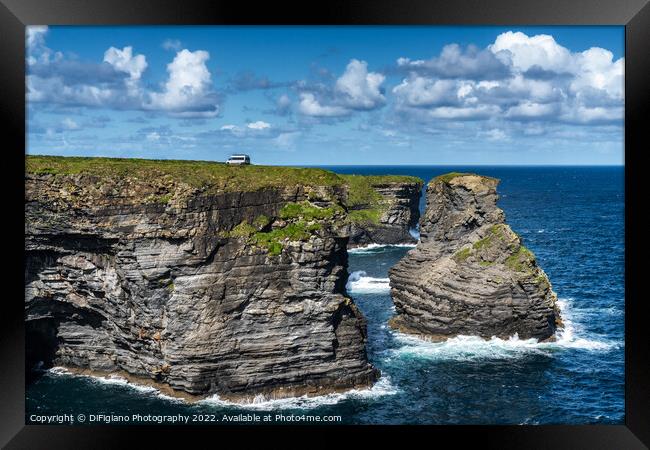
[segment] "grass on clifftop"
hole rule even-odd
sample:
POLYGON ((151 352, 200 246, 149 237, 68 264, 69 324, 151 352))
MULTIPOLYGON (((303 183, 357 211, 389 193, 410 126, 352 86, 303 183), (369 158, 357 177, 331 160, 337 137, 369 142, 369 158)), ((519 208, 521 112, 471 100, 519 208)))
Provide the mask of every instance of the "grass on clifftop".
POLYGON ((233 166, 222 163, 205 161, 136 159, 124 158, 69 157, 51 156, 37 156, 27 155, 26 160, 26 173, 64 175, 85 174, 97 176, 101 178, 123 178, 130 177, 144 181, 169 176, 173 179, 198 188, 207 187, 222 191, 253 191, 267 187, 280 187, 297 185, 326 186, 340 185, 344 182, 337 174, 323 169, 252 165, 246 166, 233 166))
POLYGON ((331 186, 347 184, 349 188, 349 206, 376 205, 382 196, 372 189, 372 185, 396 182, 423 182, 418 177, 389 175, 383 176, 339 175, 326 169, 255 165, 235 166, 211 161, 169 160, 139 159, 135 158, 75 157, 26 155, 26 172, 36 174, 70 175, 81 174, 93 175, 102 178, 124 178, 129 177, 145 181, 167 176, 195 187, 210 187, 216 190, 231 191, 253 191, 261 188, 299 185, 320 186, 331 186))
POLYGON ((446 174, 440 175, 434 178, 433 178, 432 182, 440 181, 441 182, 448 183, 455 178, 463 176, 475 176, 486 179, 496 180, 496 178, 486 176, 473 173, 451 172, 446 174))

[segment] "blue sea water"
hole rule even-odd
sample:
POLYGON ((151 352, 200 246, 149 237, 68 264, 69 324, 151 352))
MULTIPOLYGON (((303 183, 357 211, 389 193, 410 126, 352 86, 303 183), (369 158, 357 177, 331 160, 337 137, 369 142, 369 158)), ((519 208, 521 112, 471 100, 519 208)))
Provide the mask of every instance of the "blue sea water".
POLYGON ((340 173, 375 174, 405 174, 418 176, 425 180, 450 171, 475 172, 501 179, 499 204, 513 230, 519 233, 548 275, 559 298, 565 326, 555 343, 538 343, 533 340, 483 340, 473 337, 458 337, 443 343, 431 343, 391 331, 385 324, 394 312, 388 285, 388 271, 410 248, 372 246, 350 252, 348 290, 368 320, 368 351, 371 362, 382 371, 382 379, 371 389, 319 397, 275 400, 260 398, 248 405, 233 405, 215 398, 192 404, 163 396, 152 388, 135 386, 117 378, 92 378, 51 371, 29 386, 26 395, 26 421, 33 414, 156 414, 160 415, 195 414, 235 415, 241 413, 328 416, 341 416, 342 423, 361 424, 575 424, 624 422, 624 169, 620 167, 485 167, 333 166, 325 167, 340 173))

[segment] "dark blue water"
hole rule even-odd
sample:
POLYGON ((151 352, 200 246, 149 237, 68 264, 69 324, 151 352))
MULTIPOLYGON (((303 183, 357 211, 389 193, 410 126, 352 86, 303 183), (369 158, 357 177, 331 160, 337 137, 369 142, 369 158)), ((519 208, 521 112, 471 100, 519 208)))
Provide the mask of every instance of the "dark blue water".
POLYGON ((373 389, 308 399, 264 400, 242 408, 215 399, 192 405, 163 397, 151 389, 133 387, 120 380, 103 380, 50 373, 27 389, 27 420, 33 414, 194 414, 232 415, 242 413, 326 416, 338 415, 343 423, 380 424, 555 424, 624 423, 624 173, 621 167, 385 167, 346 167, 327 167, 339 173, 416 175, 426 180, 448 171, 471 171, 501 179, 499 206, 505 211, 509 225, 520 234, 550 278, 560 301, 566 327, 556 343, 544 344, 516 339, 484 341, 473 337, 459 337, 437 345, 395 333, 385 326, 394 311, 388 290, 387 270, 410 249, 402 247, 381 247, 364 249, 350 254, 350 294, 368 319, 368 349, 371 362, 382 371, 382 377, 373 389))

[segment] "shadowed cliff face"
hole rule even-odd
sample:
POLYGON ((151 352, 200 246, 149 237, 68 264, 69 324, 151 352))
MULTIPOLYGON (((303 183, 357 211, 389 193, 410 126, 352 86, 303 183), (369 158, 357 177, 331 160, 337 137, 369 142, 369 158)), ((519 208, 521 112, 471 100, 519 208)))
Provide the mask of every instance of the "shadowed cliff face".
POLYGON ((410 232, 417 224, 420 217, 419 204, 422 188, 422 182, 405 182, 379 183, 372 184, 372 188, 380 197, 383 207, 376 221, 358 221, 350 225, 349 230, 350 239, 348 244, 351 248, 375 243, 380 244, 397 244, 416 243, 417 240, 410 232))
POLYGON ((210 192, 162 176, 145 181, 130 177, 104 178, 86 174, 68 175, 26 174, 25 311, 29 368, 38 361, 100 372, 122 372, 192 394, 201 395, 216 393, 235 398, 264 392, 278 396, 328 392, 373 384, 379 373, 367 362, 365 321, 354 303, 344 295, 347 276, 347 237, 337 225, 345 192, 341 186, 297 186, 265 188, 252 192, 210 192))
POLYGON ((398 313, 391 321, 391 326, 404 332, 422 335, 439 341, 458 335, 477 335, 487 338, 494 336, 505 338, 517 333, 520 338, 536 338, 542 340, 551 338, 560 322, 559 311, 556 306, 556 296, 546 275, 537 265, 534 255, 523 246, 520 239, 505 222, 505 214, 496 205, 498 180, 471 174, 447 174, 432 180, 427 187, 426 210, 420 222, 421 239, 417 247, 390 270, 391 293, 398 313))

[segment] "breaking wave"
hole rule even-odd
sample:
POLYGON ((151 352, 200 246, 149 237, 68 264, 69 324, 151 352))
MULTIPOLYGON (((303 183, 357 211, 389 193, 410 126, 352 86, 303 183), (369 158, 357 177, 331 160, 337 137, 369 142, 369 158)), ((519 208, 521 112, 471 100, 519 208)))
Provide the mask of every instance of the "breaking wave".
POLYGON ((394 395, 400 391, 392 385, 388 376, 382 376, 372 387, 365 389, 355 389, 340 393, 334 393, 312 397, 308 396, 292 397, 277 399, 269 398, 263 395, 259 395, 255 397, 248 403, 242 403, 229 401, 221 399, 218 395, 199 401, 199 403, 217 406, 261 410, 304 409, 310 409, 325 406, 334 405, 345 400, 370 400, 389 395, 394 395))
POLYGON ((381 278, 369 277, 365 271, 355 271, 349 276, 346 288, 349 293, 359 294, 376 293, 389 293, 390 291, 389 278, 381 278))
POLYGON ((385 249, 396 248, 415 248, 417 244, 377 244, 373 243, 366 246, 359 247, 348 249, 348 253, 357 254, 371 254, 376 253, 385 249))
POLYGON ((92 383, 108 386, 122 386, 139 392, 143 394, 150 394, 172 401, 185 402, 183 399, 166 395, 161 392, 156 388, 152 386, 141 385, 130 381, 125 378, 118 375, 108 375, 104 376, 75 373, 63 367, 53 367, 47 371, 50 375, 55 376, 78 377, 83 378, 92 383))
POLYGON ((515 358, 531 354, 550 355, 556 351, 567 349, 575 349, 587 351, 607 351, 619 348, 624 344, 616 341, 604 340, 584 334, 581 326, 573 321, 573 312, 570 305, 570 300, 558 300, 565 328, 558 330, 555 342, 540 342, 534 338, 528 339, 520 339, 516 334, 508 339, 503 339, 496 337, 486 340, 476 336, 468 336, 460 335, 442 342, 435 343, 424 339, 393 331, 396 341, 402 345, 396 349, 389 350, 388 360, 394 357, 411 357, 427 359, 461 361, 489 359, 502 359, 515 358))

